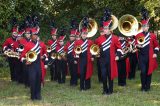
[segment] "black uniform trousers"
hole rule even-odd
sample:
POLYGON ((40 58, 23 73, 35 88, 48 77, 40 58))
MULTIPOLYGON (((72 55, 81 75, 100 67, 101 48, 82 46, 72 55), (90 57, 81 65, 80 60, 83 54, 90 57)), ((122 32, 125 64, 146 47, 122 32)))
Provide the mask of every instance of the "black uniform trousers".
POLYGON ((23 68, 22 66, 23 70, 22 68, 23 72, 24 83, 25 87, 29 87, 29 71, 27 65, 23 63, 23 68))
POLYGON ((8 57, 8 61, 10 70, 11 81, 16 81, 17 80, 16 76, 15 65, 15 58, 8 57))
POLYGON ((121 59, 123 60, 119 60, 117 63, 118 67, 118 85, 121 86, 125 86, 126 84, 126 59, 121 59))
POLYGON ((31 95, 31 99, 34 100, 36 99, 39 100, 41 99, 41 68, 40 59, 40 55, 38 55, 37 60, 32 63, 29 65, 27 65, 29 74, 29 80, 31 95))
POLYGON ((129 55, 130 65, 130 70, 128 78, 130 79, 134 79, 135 77, 136 71, 136 67, 138 62, 137 58, 137 54, 136 53, 132 53, 129 55))
POLYGON ((72 54, 70 54, 67 56, 68 66, 69 64, 70 77, 71 75, 70 84, 71 86, 74 85, 72 86, 77 85, 78 76, 77 71, 77 65, 74 64, 74 58, 72 54))
POLYGON ((140 76, 141 78, 141 82, 142 88, 140 89, 145 90, 149 90, 150 88, 151 82, 151 78, 152 74, 148 75, 149 61, 149 55, 143 55, 139 54, 139 64, 141 72, 140 76))
POLYGON ((113 93, 113 80, 111 80, 111 68, 110 57, 111 59, 110 54, 110 49, 108 49, 104 51, 102 51, 102 48, 100 54, 101 54, 100 57, 100 65, 102 74, 103 88, 103 94, 109 94, 113 93))
POLYGON ((111 71, 110 62, 103 62, 105 61, 101 62, 100 66, 101 65, 102 78, 103 84, 103 93, 106 94, 114 92, 113 91, 113 80, 111 80, 111 71))
POLYGON ((86 52, 80 55, 80 64, 79 62, 80 66, 80 90, 86 90, 91 88, 91 82, 90 78, 88 79, 86 79, 87 63, 87 50, 86 52))
POLYGON ((48 62, 52 61, 50 67, 50 69, 51 81, 57 81, 58 80, 58 76, 57 73, 58 75, 57 70, 57 59, 52 60, 50 59, 49 58, 50 61, 48 62))
POLYGON ((97 60, 97 64, 98 76, 98 81, 101 82, 102 82, 102 78, 100 65, 100 58, 98 56, 97 60))
POLYGON ((23 65, 21 61, 19 59, 15 58, 15 69, 14 67, 16 75, 16 79, 18 83, 24 84, 24 80, 23 73, 24 73, 23 69, 23 65))
POLYGON ((66 76, 67 64, 65 60, 63 59, 59 60, 57 60, 57 71, 58 83, 61 83, 59 84, 64 83, 65 83, 66 76))
POLYGON ((49 60, 47 64, 49 65, 50 69, 51 82, 52 81, 57 81, 58 80, 57 69, 57 59, 53 59, 51 58, 51 54, 54 53, 56 54, 55 50, 50 53, 49 54, 49 60))

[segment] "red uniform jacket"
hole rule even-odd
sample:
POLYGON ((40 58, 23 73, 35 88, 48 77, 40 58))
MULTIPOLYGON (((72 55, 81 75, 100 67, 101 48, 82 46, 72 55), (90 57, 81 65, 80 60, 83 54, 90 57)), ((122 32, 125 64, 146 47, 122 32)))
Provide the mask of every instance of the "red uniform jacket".
POLYGON ((48 58, 47 51, 46 50, 46 46, 44 42, 40 41, 39 40, 41 49, 40 53, 42 57, 43 55, 44 59, 43 61, 41 58, 41 64, 42 78, 42 83, 44 83, 44 79, 46 74, 45 63, 46 60, 47 62, 48 58))
MULTIPOLYGON (((23 63, 23 60, 26 59, 26 55, 28 51, 29 52, 33 47, 34 49, 35 45, 32 41, 28 42, 24 47, 24 49, 21 54, 20 58, 23 63)), ((41 54, 40 55, 41 57, 41 54)))
POLYGON ((58 43, 56 39, 55 41, 51 39, 49 41, 48 39, 47 45, 52 47, 52 50, 55 50, 58 43))
MULTIPOLYGON (((129 57, 128 57, 125 59, 126 63, 126 76, 128 77, 129 76, 130 68, 130 64, 129 57)), ((127 40, 125 46, 128 47, 130 47, 129 42, 128 44, 127 40)))
MULTIPOLYGON (((149 51, 149 62, 148 75, 152 74, 152 73, 158 66, 158 62, 157 64, 156 58, 153 58, 154 50, 155 49, 159 48, 158 47, 158 43, 156 37, 157 36, 153 33, 150 33, 150 38, 149 51)), ((137 43, 138 45, 137 40, 140 36, 146 36, 142 33, 138 33, 140 34, 137 34, 135 39, 136 41, 136 45, 137 43)))
MULTIPOLYGON (((68 54, 69 51, 68 48, 72 43, 73 47, 75 42, 75 41, 71 43, 69 40, 65 45, 64 47, 64 51, 68 54)), ((74 46, 72 52, 73 56, 75 55, 74 48, 74 46)))
MULTIPOLYGON (((86 79, 92 78, 91 77, 93 73, 93 62, 91 60, 92 57, 90 52, 90 48, 93 43, 91 40, 88 40, 88 44, 87 53, 87 66, 86 75, 86 79)), ((76 42, 75 40, 75 44, 74 47, 79 46, 81 46, 82 45, 84 41, 82 40, 77 40, 76 42)))
POLYGON ((11 47, 12 50, 16 51, 16 50, 19 46, 17 41, 11 37, 10 37, 6 39, 2 46, 3 47, 3 51, 9 47, 11 47))
MULTIPOLYGON (((116 55, 115 52, 116 54, 116 50, 118 50, 122 52, 121 47, 121 43, 119 41, 117 36, 113 35, 112 35, 110 47, 110 57, 111 71, 111 80, 112 80, 118 76, 117 65, 117 63, 115 59, 116 55)), ((97 45, 101 46, 102 44, 106 39, 105 35, 102 35, 96 39, 95 42, 97 45)))
POLYGON ((19 40, 19 44, 21 44, 25 46, 30 40, 28 42, 26 38, 23 38, 19 40))
MULTIPOLYGON (((63 52, 61 52, 64 53, 65 52, 64 47, 63 45, 62 47, 58 44, 56 47, 56 52, 59 53, 58 51, 61 49, 63 52)), ((67 65, 66 74, 67 76, 68 73, 68 67, 67 65)), ((61 54, 61 53, 60 53, 60 54, 61 54)))

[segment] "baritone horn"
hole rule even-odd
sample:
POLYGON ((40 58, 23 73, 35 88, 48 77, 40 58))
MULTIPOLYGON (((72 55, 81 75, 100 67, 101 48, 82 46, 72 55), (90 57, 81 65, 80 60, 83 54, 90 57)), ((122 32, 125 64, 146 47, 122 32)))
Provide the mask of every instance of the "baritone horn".
POLYGON ((90 51, 92 55, 99 55, 100 51, 100 49, 98 45, 94 44, 90 47, 90 51))
POLYGON ((26 56, 26 60, 29 62, 34 62, 37 58, 37 53, 34 51, 30 51, 28 52, 27 52, 26 56))
POLYGON ((125 14, 127 15, 124 15, 119 19, 118 26, 119 31, 125 36, 130 37, 128 36, 136 35, 138 32, 138 23, 137 19, 133 16, 129 14, 125 14))
MULTIPOLYGON (((90 18, 89 19, 89 24, 87 29, 88 31, 87 37, 89 38, 94 36, 97 32, 98 30, 98 25, 96 21, 94 19, 90 18)), ((81 30, 83 26, 82 27, 83 20, 82 20, 79 25, 79 31, 81 31, 81 30)))

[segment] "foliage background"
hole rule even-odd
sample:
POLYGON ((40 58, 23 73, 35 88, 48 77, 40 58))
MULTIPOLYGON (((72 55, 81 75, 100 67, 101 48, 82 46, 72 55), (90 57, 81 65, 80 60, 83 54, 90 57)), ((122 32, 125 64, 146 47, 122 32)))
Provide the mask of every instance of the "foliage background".
MULTIPOLYGON (((10 34, 11 26, 10 21, 12 17, 17 17, 19 21, 22 21, 27 15, 32 14, 36 14, 39 18, 40 19, 41 35, 43 40, 46 41, 50 36, 49 37, 50 30, 49 26, 50 20, 54 18, 56 20, 56 24, 58 28, 64 26, 67 30, 66 36, 67 35, 69 35, 70 21, 72 18, 76 18, 78 22, 79 23, 82 18, 82 17, 87 16, 94 18, 98 23, 100 19, 101 18, 105 8, 108 7, 111 9, 113 14, 118 18, 125 14, 131 14, 135 16, 139 19, 140 19, 140 11, 142 7, 146 7, 149 10, 151 19, 151 30, 153 31, 157 30, 156 31, 160 29, 160 1, 158 0, 0 0, 0 44, 2 44, 6 38, 11 35, 10 34)), ((119 34, 119 30, 114 31, 118 34, 119 34)))

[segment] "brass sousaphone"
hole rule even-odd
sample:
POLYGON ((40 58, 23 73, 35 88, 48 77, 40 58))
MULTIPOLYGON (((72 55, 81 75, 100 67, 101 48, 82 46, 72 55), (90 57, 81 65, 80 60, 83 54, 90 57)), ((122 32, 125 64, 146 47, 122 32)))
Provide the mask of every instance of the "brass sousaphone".
POLYGON ((110 28, 111 31, 115 30, 118 26, 118 20, 116 16, 112 15, 111 14, 112 26, 110 28))
POLYGON ((125 36, 127 37, 135 35, 138 33, 138 27, 139 25, 137 19, 133 16, 129 14, 125 14, 127 15, 124 15, 119 19, 118 26, 119 31, 125 36))
MULTIPOLYGON (((89 19, 89 24, 87 30, 88 28, 88 32, 87 36, 88 38, 92 37, 97 33, 98 29, 98 25, 96 21, 94 19, 90 18, 89 19)), ((79 31, 81 31, 81 30, 83 26, 82 27, 83 20, 82 20, 79 25, 79 31)))

